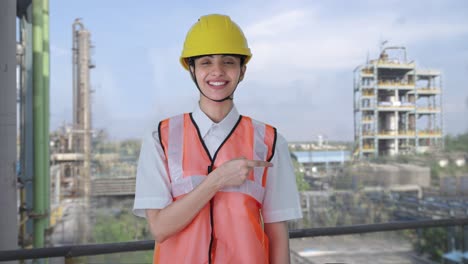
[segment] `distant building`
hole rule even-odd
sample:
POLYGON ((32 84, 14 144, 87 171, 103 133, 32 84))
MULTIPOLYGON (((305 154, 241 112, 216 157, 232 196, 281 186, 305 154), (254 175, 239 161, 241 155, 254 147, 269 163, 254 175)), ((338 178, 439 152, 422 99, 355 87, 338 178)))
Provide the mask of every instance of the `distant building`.
POLYGON ((351 160, 351 152, 348 150, 346 145, 335 143, 331 144, 328 142, 324 143, 323 137, 319 136, 317 143, 313 142, 290 142, 288 145, 293 157, 298 163, 302 165, 306 176, 315 176, 344 167, 342 166, 351 160))
POLYGON ((317 149, 313 151, 294 151, 293 153, 299 163, 303 165, 307 176, 313 176, 312 173, 319 171, 326 171, 335 169, 343 166, 345 163, 350 161, 350 152, 346 150, 333 150, 329 151, 325 150, 318 151, 317 149))
POLYGON ((355 143, 354 156, 360 159, 382 156, 412 153, 422 153, 443 147, 442 94, 442 78, 439 70, 418 69, 414 61, 407 62, 405 47, 387 47, 382 49, 379 59, 369 61, 365 64, 357 67, 354 72, 354 125, 355 143))

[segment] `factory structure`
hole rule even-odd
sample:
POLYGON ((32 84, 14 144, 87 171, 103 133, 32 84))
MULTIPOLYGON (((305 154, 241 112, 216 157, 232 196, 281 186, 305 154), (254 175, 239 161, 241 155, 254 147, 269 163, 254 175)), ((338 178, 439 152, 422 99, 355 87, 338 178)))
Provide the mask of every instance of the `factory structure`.
MULTIPOLYGON (((18 61, 18 69, 19 79, 17 88, 21 96, 19 102, 20 127, 19 131, 20 149, 18 166, 20 215, 20 243, 24 248, 33 243, 35 247, 44 246, 46 230, 50 231, 61 211, 61 199, 68 197, 79 198, 83 210, 86 214, 89 207, 90 199, 92 148, 91 98, 90 69, 95 67, 91 59, 91 35, 79 19, 75 20, 72 27, 73 45, 72 49, 73 73, 73 113, 72 124, 67 125, 49 134, 48 115, 48 91, 39 95, 39 91, 45 91, 49 84, 34 75, 36 68, 42 75, 43 67, 32 63, 32 24, 28 22, 31 18, 23 17, 20 24, 21 38, 17 48, 19 54, 18 61), (40 96, 46 107, 39 109, 35 98, 40 96), (36 202, 40 197, 41 203, 36 202), (41 154, 33 156, 36 152, 41 154)), ((84 222, 81 232, 83 240, 88 233, 87 226, 84 222)))
POLYGON ((378 59, 369 60, 363 65, 357 67, 354 71, 354 85, 353 89, 354 109, 354 132, 355 142, 354 157, 361 159, 416 153, 424 153, 434 151, 443 148, 442 89, 442 76, 440 71, 432 69, 419 69, 414 61, 408 61, 405 47, 383 47, 378 59))
MULTIPOLYGON (((55 179, 52 185, 52 189, 54 194, 53 204, 60 204, 60 197, 82 197, 82 206, 84 215, 88 215, 90 200, 91 176, 92 146, 91 99, 90 70, 95 67, 91 59, 91 33, 85 28, 80 19, 76 19, 72 26, 73 45, 72 50, 72 60, 73 116, 71 126, 65 126, 55 133, 51 134, 51 174, 55 179)), ((81 238, 83 242, 87 241, 89 234, 88 227, 88 223, 84 222, 81 225, 81 238)))
POLYGON ((69 196, 78 196, 89 197, 90 180, 91 170, 91 147, 92 143, 91 102, 90 69, 95 67, 90 56, 91 45, 90 32, 85 28, 80 20, 76 19, 72 26, 73 44, 72 52, 73 100, 73 116, 71 125, 65 125, 51 135, 51 164, 52 176, 57 175, 61 175, 61 179, 57 179, 58 186, 62 185, 61 188, 55 188, 56 184, 52 185, 57 192, 64 191, 62 195, 69 196))

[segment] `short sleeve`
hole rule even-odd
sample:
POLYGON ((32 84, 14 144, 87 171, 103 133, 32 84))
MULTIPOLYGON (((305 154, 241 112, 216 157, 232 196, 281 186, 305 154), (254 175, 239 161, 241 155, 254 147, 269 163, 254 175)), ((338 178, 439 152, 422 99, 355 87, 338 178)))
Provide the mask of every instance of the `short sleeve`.
POLYGON ((294 171, 287 143, 283 136, 278 133, 275 149, 275 153, 271 161, 274 165, 268 169, 265 196, 264 195, 262 214, 265 223, 270 223, 290 220, 302 218, 302 212, 300 204, 299 195, 296 183, 294 171))
POLYGON ((169 205, 172 201, 171 189, 167 169, 164 152, 160 143, 157 129, 148 131, 143 138, 137 169, 136 182, 135 197, 134 201, 133 212, 136 216, 145 217, 145 209, 162 209, 169 205))

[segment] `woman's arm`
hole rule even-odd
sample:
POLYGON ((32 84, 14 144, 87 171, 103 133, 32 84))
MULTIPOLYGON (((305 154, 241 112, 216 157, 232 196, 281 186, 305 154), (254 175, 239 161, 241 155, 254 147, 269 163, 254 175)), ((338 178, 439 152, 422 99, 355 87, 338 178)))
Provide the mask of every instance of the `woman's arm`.
POLYGON ((208 177, 204 181, 191 192, 185 196, 162 209, 146 209, 146 215, 150 230, 156 242, 160 243, 162 242, 172 235, 178 232, 188 225, 197 214, 214 195, 217 192, 218 188, 213 181, 213 177, 208 177))
POLYGON ((290 263, 289 238, 287 222, 283 221, 284 222, 265 223, 264 226, 265 232, 269 239, 269 258, 271 264, 285 264, 290 263))
POLYGON ((185 196, 162 209, 146 209, 146 215, 150 230, 155 240, 160 243, 181 230, 187 226, 204 206, 205 206, 216 193, 219 190, 225 187, 241 185, 247 178, 250 171, 255 167, 272 167, 271 162, 248 160, 244 158, 239 158, 227 162, 222 165, 209 174, 203 182, 193 190, 185 196))

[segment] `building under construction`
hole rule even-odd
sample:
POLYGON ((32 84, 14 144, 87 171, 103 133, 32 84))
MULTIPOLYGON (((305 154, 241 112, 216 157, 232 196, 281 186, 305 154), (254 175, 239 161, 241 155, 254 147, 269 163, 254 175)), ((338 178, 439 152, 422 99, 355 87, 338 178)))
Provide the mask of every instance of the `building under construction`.
POLYGON ((439 70, 419 69, 414 61, 408 61, 405 47, 386 47, 381 50, 379 58, 374 60, 368 60, 366 64, 357 67, 354 71, 354 111, 355 157, 361 159, 381 156, 428 152, 443 147, 442 94, 442 76, 439 70))

